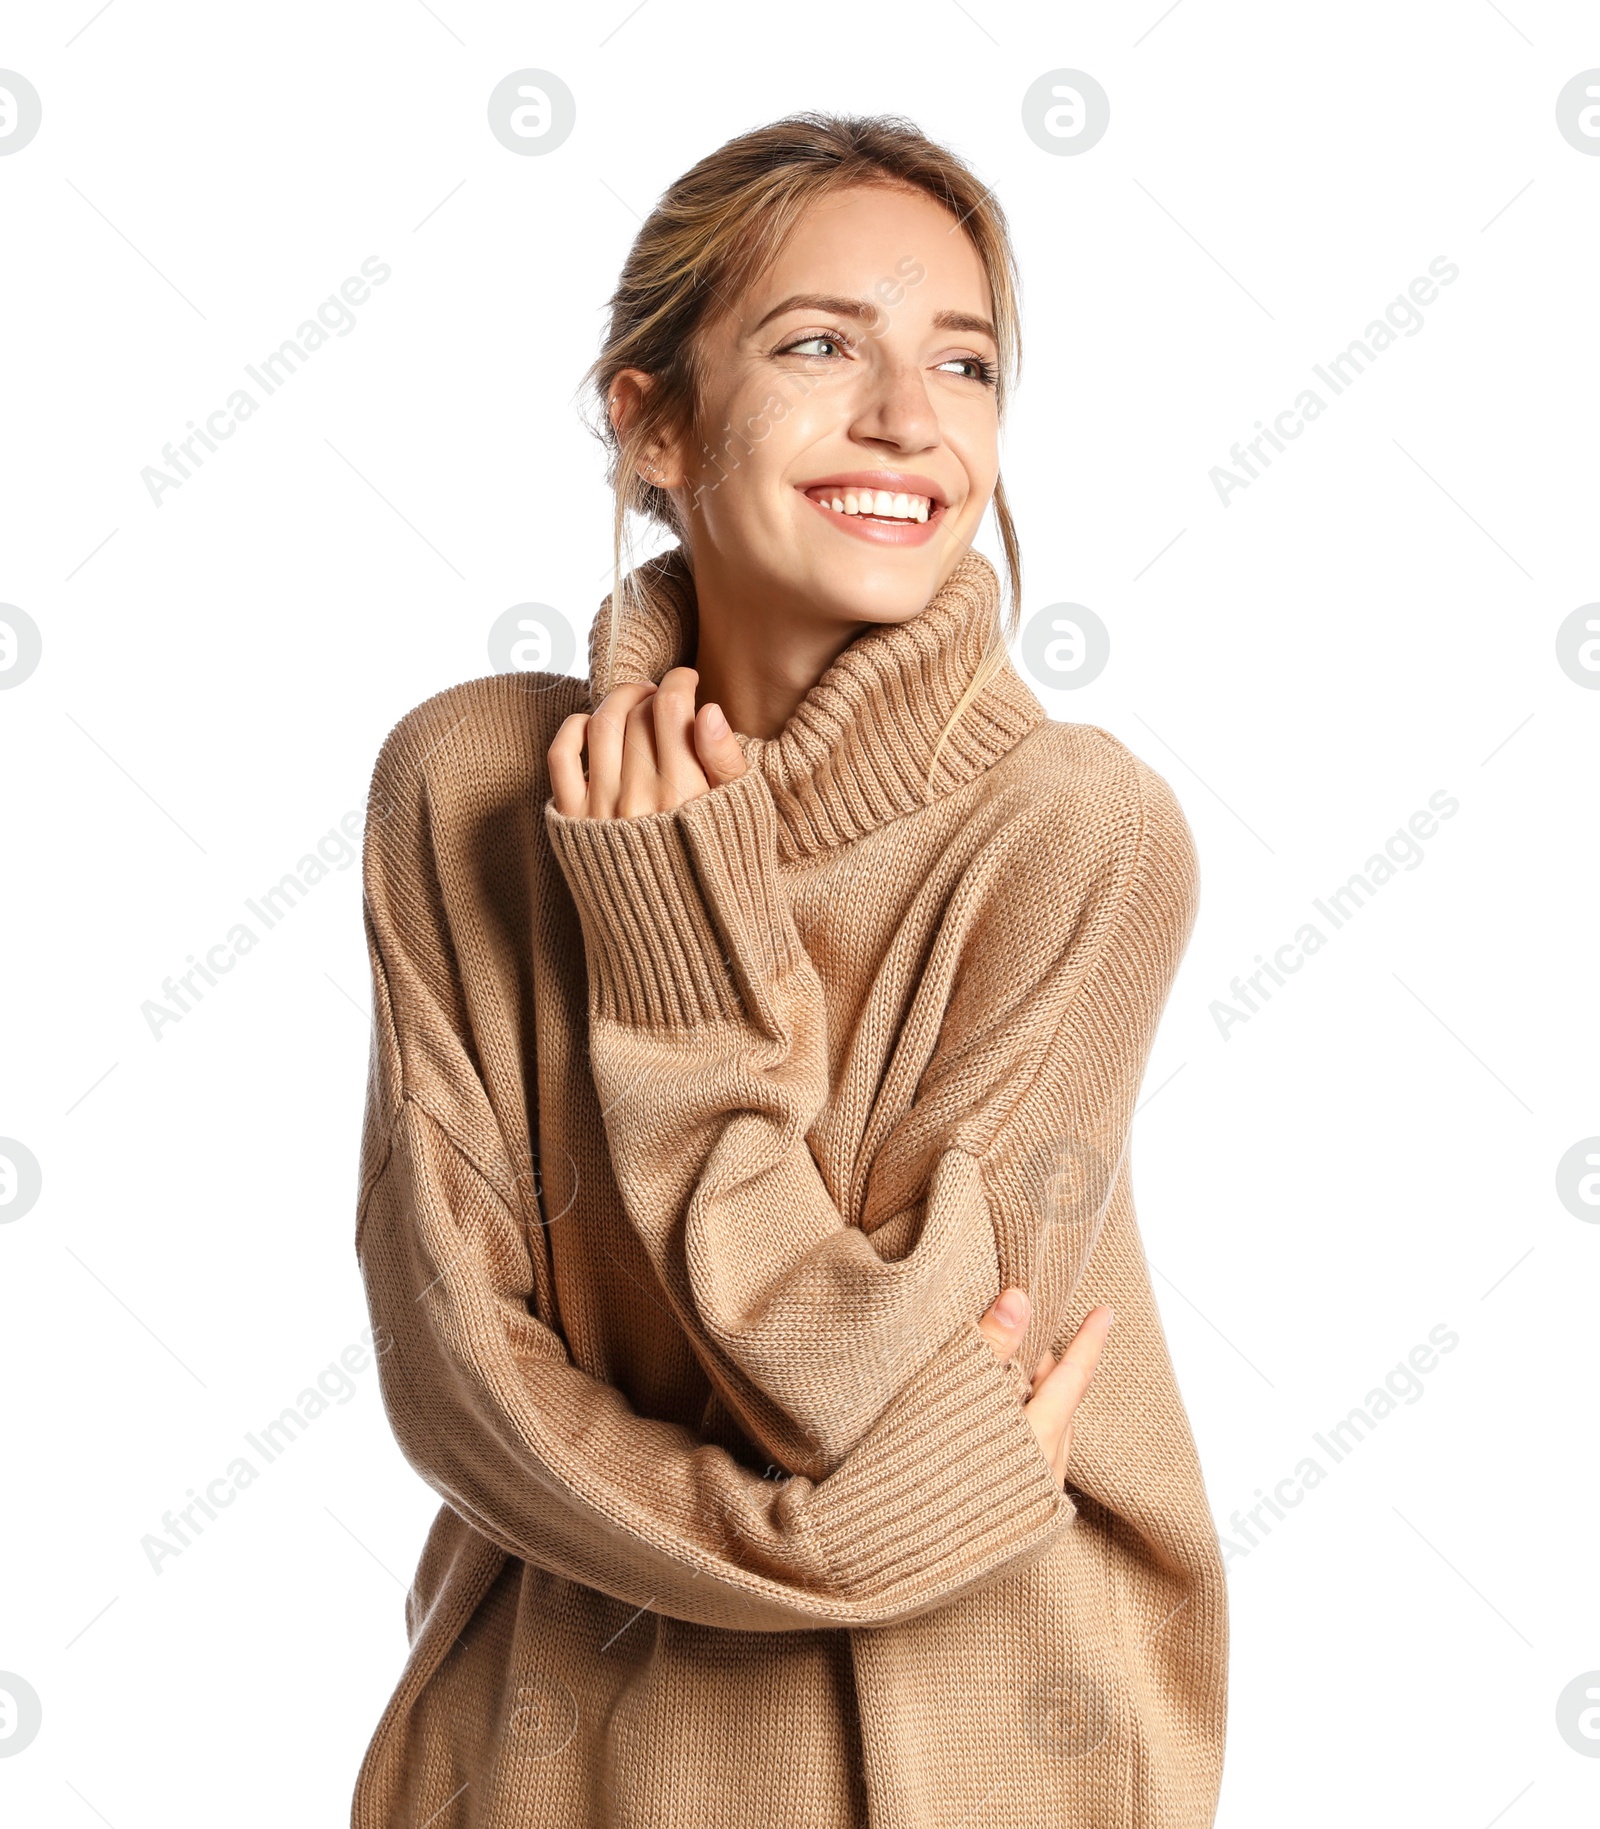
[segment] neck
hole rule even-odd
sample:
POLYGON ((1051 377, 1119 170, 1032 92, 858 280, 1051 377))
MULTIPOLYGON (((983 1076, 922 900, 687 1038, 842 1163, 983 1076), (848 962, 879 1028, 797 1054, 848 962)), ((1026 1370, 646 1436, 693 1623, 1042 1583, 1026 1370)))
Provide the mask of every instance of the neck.
POLYGON ((612 599, 606 600, 590 631, 589 709, 622 680, 658 681, 671 666, 702 663, 700 702, 722 702, 750 766, 761 770, 771 787, 779 821, 779 856, 792 859, 840 845, 973 780, 1046 717, 1045 711, 1004 653, 997 573, 982 554, 969 550, 923 610, 908 619, 858 624, 842 615, 820 622, 816 610, 759 587, 712 598, 704 645, 700 645, 696 579, 681 545, 645 561, 633 574, 612 645, 612 599), (1000 641, 1000 669, 953 717, 985 654, 1000 641), (791 713, 775 732, 770 726, 786 702, 791 713), (769 653, 778 630, 784 631, 781 656, 769 653), (729 683, 739 689, 727 702, 719 696, 729 683))
POLYGON ((841 621, 818 615, 814 607, 802 600, 787 601, 765 584, 756 588, 730 578, 718 567, 714 553, 702 550, 695 572, 696 618, 692 664, 699 674, 696 704, 718 703, 734 731, 762 739, 778 736, 810 689, 857 635, 874 625, 868 621, 841 621))

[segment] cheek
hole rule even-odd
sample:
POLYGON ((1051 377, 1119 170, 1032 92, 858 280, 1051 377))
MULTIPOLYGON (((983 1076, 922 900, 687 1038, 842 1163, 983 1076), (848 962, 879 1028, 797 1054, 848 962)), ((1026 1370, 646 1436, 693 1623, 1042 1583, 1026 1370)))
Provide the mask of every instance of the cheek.
POLYGON ((840 428, 839 390, 825 381, 793 376, 788 385, 762 393, 754 403, 746 422, 752 445, 751 462, 775 476, 783 476, 807 450, 837 436, 840 428))
POLYGON ((950 413, 942 422, 942 431, 948 445, 958 461, 973 495, 985 499, 991 493, 998 475, 999 461, 998 430, 991 407, 950 413))
POLYGON ((754 381, 704 406, 706 437, 709 449, 699 455, 710 481, 722 480, 720 486, 728 490, 737 480, 746 487, 783 469, 789 453, 796 448, 796 422, 801 411, 785 391, 754 381))
POLYGON ((775 401, 767 411, 752 410, 743 421, 742 437, 726 432, 727 447, 721 455, 725 478, 722 490, 738 512, 760 518, 788 508, 795 482, 817 467, 806 462, 806 451, 828 449, 837 437, 831 421, 824 432, 804 424, 800 411, 775 401))

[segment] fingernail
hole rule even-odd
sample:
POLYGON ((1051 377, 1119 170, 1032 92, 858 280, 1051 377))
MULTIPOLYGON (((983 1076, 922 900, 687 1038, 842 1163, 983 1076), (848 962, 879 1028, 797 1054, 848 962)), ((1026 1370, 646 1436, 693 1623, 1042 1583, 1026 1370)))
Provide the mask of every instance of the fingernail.
POLYGON ((1012 1288, 1004 1292, 997 1302, 996 1311, 998 1317, 1005 1326, 1013 1326, 1021 1322, 1028 1312, 1028 1298, 1023 1290, 1012 1288))
POLYGON ((709 714, 707 718, 707 727, 712 737, 720 737, 728 734, 730 728, 726 719, 719 706, 713 704, 709 709, 709 714))

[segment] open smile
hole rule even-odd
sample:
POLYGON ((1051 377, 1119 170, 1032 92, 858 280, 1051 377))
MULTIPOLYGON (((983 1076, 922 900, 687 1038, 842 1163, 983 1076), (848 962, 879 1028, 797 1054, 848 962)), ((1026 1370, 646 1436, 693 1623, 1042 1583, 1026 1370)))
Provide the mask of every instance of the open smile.
POLYGON ((880 544, 920 545, 928 540, 947 509, 943 491, 928 477, 892 471, 864 471, 825 478, 800 486, 804 496, 842 532, 880 544))

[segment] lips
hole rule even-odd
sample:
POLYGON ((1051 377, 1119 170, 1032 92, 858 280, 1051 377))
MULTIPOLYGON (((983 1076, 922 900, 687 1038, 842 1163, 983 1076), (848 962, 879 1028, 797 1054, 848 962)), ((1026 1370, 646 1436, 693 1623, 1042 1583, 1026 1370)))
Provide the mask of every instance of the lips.
POLYGON ((946 504, 945 492, 934 479, 923 474, 884 469, 834 473, 798 486, 816 504, 852 520, 868 520, 887 526, 927 525, 941 516, 946 504))
POLYGON ((880 545, 919 545, 928 540, 946 512, 946 493, 934 479, 921 474, 882 469, 837 473, 796 486, 837 531, 880 545))

